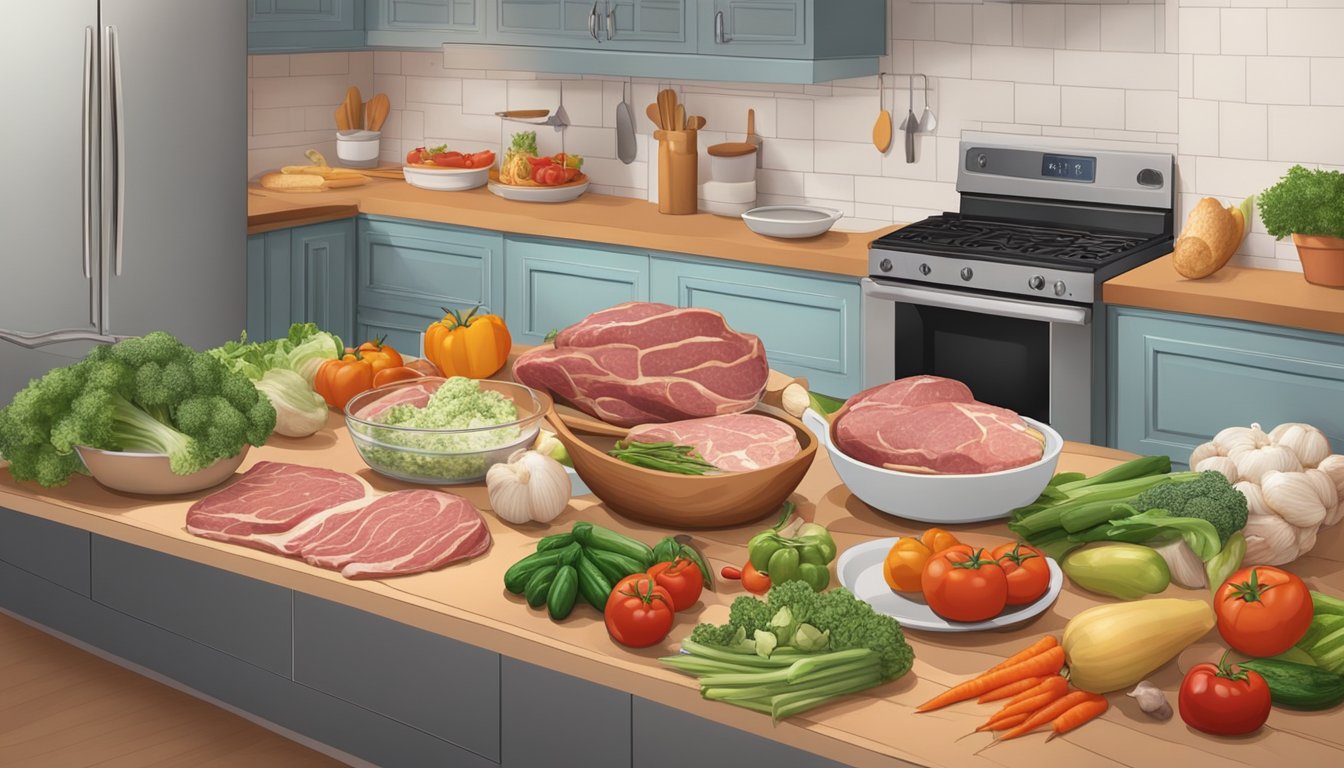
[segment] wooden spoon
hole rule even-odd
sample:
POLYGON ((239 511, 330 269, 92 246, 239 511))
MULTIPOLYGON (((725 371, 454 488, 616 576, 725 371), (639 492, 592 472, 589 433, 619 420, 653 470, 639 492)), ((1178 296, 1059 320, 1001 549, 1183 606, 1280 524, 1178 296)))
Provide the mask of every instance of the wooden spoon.
POLYGON ((697 131, 703 129, 706 123, 706 119, 702 116, 689 116, 687 120, 686 130, 697 131))
POLYGON ((671 89, 665 89, 659 92, 657 99, 658 109, 660 116, 660 123, 665 130, 671 130, 676 128, 673 122, 675 115, 675 110, 677 102, 676 92, 671 89))
POLYGON ((343 102, 335 108, 335 120, 338 131, 346 131, 351 129, 348 121, 348 114, 346 108, 346 104, 343 102))
POLYGON ((390 111, 390 101, 386 94, 379 93, 373 96, 368 103, 368 118, 366 122, 366 128, 373 131, 380 131, 390 111))
POLYGON ((347 113, 347 119, 351 129, 358 129, 363 127, 363 117, 361 109, 362 105, 362 98, 358 88, 352 85, 348 88, 346 96, 345 105, 347 113))
POLYGON ((676 104, 674 112, 674 130, 686 130, 686 114, 684 104, 676 104))
POLYGON ((646 114, 652 123, 660 130, 665 129, 661 122, 661 118, 658 104, 652 103, 646 107, 646 114))
POLYGON ((872 139, 875 147, 880 153, 885 153, 890 146, 892 138, 892 114, 885 109, 884 98, 884 73, 879 73, 879 114, 873 127, 872 139))

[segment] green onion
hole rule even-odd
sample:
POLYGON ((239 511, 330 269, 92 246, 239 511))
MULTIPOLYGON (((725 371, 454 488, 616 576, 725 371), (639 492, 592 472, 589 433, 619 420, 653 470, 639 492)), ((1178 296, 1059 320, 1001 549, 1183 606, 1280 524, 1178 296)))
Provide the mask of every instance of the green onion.
POLYGON ((719 468, 696 453, 694 447, 674 444, 670 442, 649 443, 620 441, 608 454, 628 463, 650 469, 673 473, 692 475, 704 475, 719 468))

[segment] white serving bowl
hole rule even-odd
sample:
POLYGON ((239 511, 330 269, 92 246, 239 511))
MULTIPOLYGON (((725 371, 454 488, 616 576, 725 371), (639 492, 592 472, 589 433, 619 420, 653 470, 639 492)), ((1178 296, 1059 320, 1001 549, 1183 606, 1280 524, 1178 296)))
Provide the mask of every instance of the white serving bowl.
POLYGON ((165 454, 110 451, 83 446, 75 446, 75 450, 94 479, 106 488, 127 493, 147 495, 169 495, 190 493, 216 486, 230 478, 246 457, 250 446, 246 445, 236 456, 220 459, 198 471, 188 475, 179 475, 172 472, 168 458, 165 454))
POLYGON ((1053 476, 1063 444, 1063 438, 1047 424, 1023 417, 1024 421, 1046 437, 1042 458, 1030 464, 996 472, 976 474, 918 474, 886 469, 861 462, 842 452, 834 443, 830 422, 811 408, 804 413, 803 421, 817 436, 828 452, 837 474, 853 494, 868 505, 889 515, 926 523, 971 523, 1006 518, 1013 509, 1034 502, 1053 476))
POLYGON ((478 168, 463 168, 412 166, 403 166, 404 179, 412 186, 435 191, 462 191, 482 187, 488 182, 490 167, 478 168))
POLYGON ((754 208, 742 214, 742 219, 752 231, 765 236, 781 238, 804 238, 817 236, 827 231, 843 216, 843 211, 813 206, 791 205, 779 205, 754 208))

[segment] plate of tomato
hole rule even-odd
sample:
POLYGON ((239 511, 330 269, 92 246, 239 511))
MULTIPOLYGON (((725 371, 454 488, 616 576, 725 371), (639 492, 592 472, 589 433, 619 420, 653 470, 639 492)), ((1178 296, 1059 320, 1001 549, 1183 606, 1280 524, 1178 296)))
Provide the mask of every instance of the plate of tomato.
POLYGON ((1002 629, 1023 623, 1045 612, 1058 598, 1063 585, 1063 573, 1056 561, 1026 546, 1012 543, 994 547, 972 547, 960 544, 930 554, 920 566, 920 590, 895 591, 885 575, 888 557, 901 539, 892 537, 868 541, 849 548, 840 555, 835 569, 840 583, 879 612, 897 619, 904 628, 936 632, 965 632, 1002 629))

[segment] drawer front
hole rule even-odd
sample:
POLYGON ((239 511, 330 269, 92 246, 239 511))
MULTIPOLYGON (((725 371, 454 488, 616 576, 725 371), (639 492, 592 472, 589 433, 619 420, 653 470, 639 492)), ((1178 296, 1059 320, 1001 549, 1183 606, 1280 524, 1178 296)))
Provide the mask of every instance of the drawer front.
POLYGON ((500 662, 498 654, 395 622, 381 617, 297 592, 294 596, 294 678, 297 682, 410 726, 494 761, 500 760, 500 662))
POLYGON ((682 768, 688 765, 767 765, 773 768, 842 768, 843 764, 743 731, 638 697, 634 697, 632 715, 633 768, 682 768), (676 748, 670 750, 665 737, 670 733, 677 733, 676 748))
POLYGON ((291 590, 104 537, 94 535, 92 545, 92 598, 99 603, 285 677, 291 676, 291 590))
POLYGON ((90 592, 90 534, 85 531, 5 508, 0 507, 0 560, 87 597, 90 592))
POLYGON ((420 316, 361 307, 357 310, 356 339, 375 339, 385 337, 385 343, 390 345, 404 355, 423 356, 422 337, 427 326, 439 318, 435 316, 420 316))
POLYGON ((862 389, 862 337, 859 287, 857 281, 849 283, 805 276, 660 258, 653 262, 653 299, 684 307, 706 307, 722 313, 732 328, 761 337, 772 368, 788 374, 807 377, 812 390, 844 398, 862 389))
POLYGON ((1309 422, 1323 431, 1333 446, 1344 444, 1344 337, 1277 327, 1191 316, 1113 308, 1110 313, 1112 434, 1117 448, 1147 454, 1166 454, 1183 467, 1192 449, 1227 426, 1260 423, 1266 430, 1284 422, 1309 422))
POLYGON ((540 344, 548 333, 578 322, 590 313, 629 301, 646 301, 649 297, 649 259, 647 254, 556 242, 509 238, 506 242, 507 266, 507 321, 515 343, 540 344))
MULTIPOLYGON (((502 656, 501 673, 503 744, 501 765, 505 768, 630 768, 632 761, 630 730, 632 698, 629 694, 592 683, 549 669, 502 656)), ((675 745, 666 738, 671 731, 664 731, 658 741, 662 748, 675 752, 679 748, 680 738, 675 745)), ((728 765, 715 760, 703 765, 728 765)))
POLYGON ((482 312, 501 312, 504 302, 502 271, 502 235, 428 225, 414 225, 371 218, 360 222, 358 278, 358 302, 360 306, 440 318, 444 308, 467 310, 481 304, 482 312))

